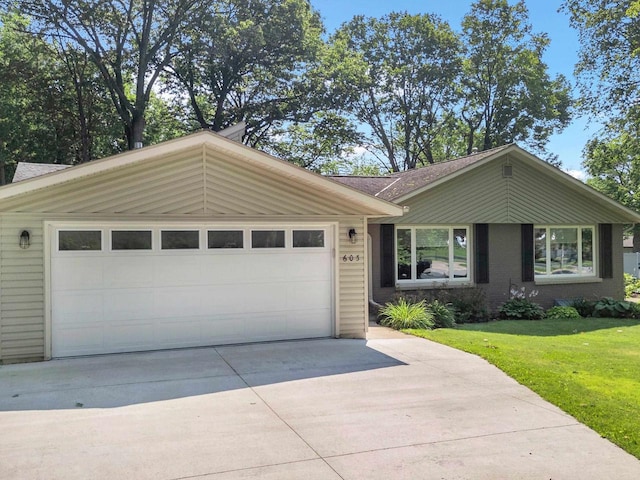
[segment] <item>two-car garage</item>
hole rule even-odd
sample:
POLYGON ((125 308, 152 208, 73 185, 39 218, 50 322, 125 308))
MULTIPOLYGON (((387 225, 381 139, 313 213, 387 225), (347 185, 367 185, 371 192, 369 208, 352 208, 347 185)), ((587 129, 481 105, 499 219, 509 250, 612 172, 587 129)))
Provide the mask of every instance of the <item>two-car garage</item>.
POLYGON ((52 356, 57 357, 287 339, 333 336, 333 225, 205 225, 182 224, 160 226, 151 224, 133 225, 50 224, 48 228, 51 256, 50 276, 52 356))
POLYGON ((34 361, 59 357, 308 338, 334 337, 365 338, 368 318, 366 228, 368 217, 401 216, 404 208, 366 194, 212 132, 202 131, 188 136, 63 169, 39 171, 36 164, 29 165, 32 176, 0 188, 0 362, 34 361))

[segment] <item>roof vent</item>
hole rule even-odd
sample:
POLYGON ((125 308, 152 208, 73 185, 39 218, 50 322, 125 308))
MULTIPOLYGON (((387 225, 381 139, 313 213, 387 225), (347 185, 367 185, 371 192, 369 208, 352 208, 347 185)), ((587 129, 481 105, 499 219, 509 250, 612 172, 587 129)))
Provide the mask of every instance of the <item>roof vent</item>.
POLYGON ((504 178, 511 178, 513 173, 512 168, 514 168, 510 165, 503 165, 502 170, 502 174, 504 178))

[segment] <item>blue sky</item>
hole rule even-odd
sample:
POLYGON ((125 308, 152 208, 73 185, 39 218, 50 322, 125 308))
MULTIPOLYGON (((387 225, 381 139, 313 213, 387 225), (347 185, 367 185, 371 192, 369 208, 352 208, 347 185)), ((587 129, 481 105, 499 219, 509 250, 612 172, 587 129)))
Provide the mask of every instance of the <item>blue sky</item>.
MULTIPOLYGON (((379 17, 392 11, 406 11, 410 13, 434 13, 439 15, 451 25, 453 29, 459 31, 462 18, 470 9, 472 1, 465 0, 311 0, 312 5, 320 12, 328 32, 332 32, 343 23, 350 20, 354 15, 362 14, 368 16, 379 17)), ((579 45, 577 32, 569 26, 569 19, 567 14, 557 12, 562 2, 558 0, 526 0, 534 32, 545 32, 550 36, 551 43, 545 54, 544 59, 552 76, 562 72, 574 86, 573 68, 576 62, 579 45)), ((548 146, 549 150, 559 156, 564 170, 569 171, 576 176, 581 177, 582 150, 586 142, 598 128, 596 124, 589 126, 587 118, 576 118, 563 132, 552 137, 548 146)))

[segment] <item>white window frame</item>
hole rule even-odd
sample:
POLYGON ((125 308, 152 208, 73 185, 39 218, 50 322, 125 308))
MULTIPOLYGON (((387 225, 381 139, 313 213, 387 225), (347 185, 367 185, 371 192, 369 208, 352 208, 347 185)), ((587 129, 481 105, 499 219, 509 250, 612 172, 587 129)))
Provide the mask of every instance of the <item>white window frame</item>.
POLYGON ((533 240, 534 250, 534 254, 533 258, 534 264, 534 280, 553 279, 564 279, 595 278, 598 274, 598 254, 599 250, 598 241, 598 230, 596 225, 550 225, 534 225, 534 236, 533 240), (549 253, 551 250, 551 238, 550 229, 577 229, 577 240, 578 250, 577 254, 578 266, 578 273, 564 274, 555 274, 551 272, 551 257, 549 253), (537 274, 535 266, 536 261, 535 254, 535 246, 536 244, 535 231, 539 229, 545 229, 546 269, 546 274, 537 274), (591 273, 583 273, 582 256, 582 233, 583 229, 590 229, 592 232, 592 258, 593 267, 591 273))
POLYGON ((402 225, 396 224, 394 232, 394 260, 395 278, 396 284, 400 286, 407 285, 442 285, 443 283, 450 284, 470 284, 472 281, 472 262, 473 258, 472 245, 472 225, 402 225), (449 263, 450 269, 448 278, 420 279, 417 278, 417 253, 416 248, 417 244, 416 239, 416 229, 424 230, 428 229, 435 230, 442 230, 447 229, 449 236, 449 263), (397 234, 398 230, 411 230, 411 279, 402 279, 398 278, 398 257, 397 234), (455 251, 452 247, 454 240, 454 231, 458 229, 465 229, 467 234, 467 245, 466 249, 467 253, 467 276, 462 278, 454 276, 454 263, 455 251))

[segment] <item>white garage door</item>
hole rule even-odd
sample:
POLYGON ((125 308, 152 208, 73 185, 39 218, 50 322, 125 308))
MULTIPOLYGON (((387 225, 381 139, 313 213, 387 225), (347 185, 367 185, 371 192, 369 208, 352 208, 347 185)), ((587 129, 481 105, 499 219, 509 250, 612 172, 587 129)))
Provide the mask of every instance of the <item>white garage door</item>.
POLYGON ((51 227, 51 263, 52 355, 57 357, 302 338, 322 337, 333 335, 333 306, 332 228, 328 226, 298 226, 241 228, 233 227, 198 228, 185 226, 166 228, 143 226, 112 227, 68 226, 51 227))

